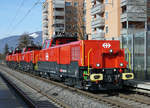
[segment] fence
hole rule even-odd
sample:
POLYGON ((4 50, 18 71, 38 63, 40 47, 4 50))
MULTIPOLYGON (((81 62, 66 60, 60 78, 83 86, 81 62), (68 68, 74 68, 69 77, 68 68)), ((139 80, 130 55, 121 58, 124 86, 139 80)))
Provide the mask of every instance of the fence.
MULTIPOLYGON (((131 53, 131 62, 132 70, 135 74, 135 78, 139 80, 150 80, 150 32, 148 32, 144 31, 146 32, 141 32, 133 34, 126 35, 122 35, 121 38, 122 43, 122 47, 126 49, 129 49, 131 53)), ((127 50, 126 51, 126 58, 129 63, 129 56, 127 50)))

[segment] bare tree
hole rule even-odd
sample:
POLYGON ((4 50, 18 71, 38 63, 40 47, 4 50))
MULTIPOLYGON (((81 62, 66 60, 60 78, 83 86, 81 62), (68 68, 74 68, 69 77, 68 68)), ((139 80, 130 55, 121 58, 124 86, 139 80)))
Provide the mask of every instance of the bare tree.
POLYGON ((84 40, 84 23, 83 19, 84 15, 83 10, 83 6, 80 5, 78 1, 78 6, 67 6, 66 9, 66 32, 68 32, 72 34, 73 35, 74 33, 78 33, 77 34, 79 40, 84 40))

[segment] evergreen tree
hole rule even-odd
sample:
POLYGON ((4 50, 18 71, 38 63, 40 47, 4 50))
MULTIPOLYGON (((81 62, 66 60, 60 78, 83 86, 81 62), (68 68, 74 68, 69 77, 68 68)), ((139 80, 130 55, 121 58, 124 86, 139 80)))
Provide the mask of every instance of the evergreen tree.
POLYGON ((8 55, 6 54, 9 53, 9 48, 8 44, 5 44, 4 53, 4 55, 8 55))
POLYGON ((21 49, 29 45, 33 45, 33 38, 32 38, 26 33, 22 34, 22 35, 19 39, 19 40, 18 48, 22 48, 21 49))

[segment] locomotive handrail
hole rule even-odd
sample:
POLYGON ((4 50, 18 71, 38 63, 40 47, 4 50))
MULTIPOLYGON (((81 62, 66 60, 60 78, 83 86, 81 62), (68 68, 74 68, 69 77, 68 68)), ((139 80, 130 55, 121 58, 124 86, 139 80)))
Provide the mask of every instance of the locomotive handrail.
POLYGON ((82 66, 84 66, 84 42, 82 40, 82 66))
POLYGON ((129 72, 131 69, 131 53, 129 49, 130 48, 126 48, 129 55, 129 72))
POLYGON ((89 70, 90 72, 90 54, 92 50, 92 47, 88 52, 88 77, 90 74, 89 70))

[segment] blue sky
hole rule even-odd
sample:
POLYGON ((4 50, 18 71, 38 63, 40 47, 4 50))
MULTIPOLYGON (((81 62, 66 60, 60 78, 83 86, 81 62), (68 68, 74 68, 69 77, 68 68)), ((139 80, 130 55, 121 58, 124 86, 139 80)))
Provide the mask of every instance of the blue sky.
POLYGON ((24 20, 21 24, 17 25, 17 24, 24 16, 27 12, 33 5, 37 0, 24 0, 24 1, 23 5, 19 8, 23 0, 1 0, 0 3, 0 39, 2 39, 2 38, 14 35, 19 35, 24 33, 25 32, 33 32, 37 31, 42 30, 42 1, 44 1, 45 0, 41 0, 41 2, 33 8, 31 12, 24 20), (17 12, 17 16, 15 18, 15 16, 17 12))

